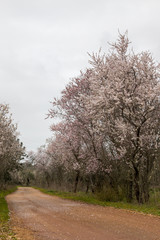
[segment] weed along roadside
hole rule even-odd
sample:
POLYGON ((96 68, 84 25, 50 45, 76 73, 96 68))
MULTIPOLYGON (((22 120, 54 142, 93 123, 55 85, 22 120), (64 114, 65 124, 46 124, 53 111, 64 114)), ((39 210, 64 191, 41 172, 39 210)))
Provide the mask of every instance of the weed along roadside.
POLYGON ((9 211, 7 203, 5 199, 5 196, 14 192, 17 190, 17 187, 14 187, 7 190, 0 190, 0 239, 3 240, 9 240, 7 239, 17 240, 14 233, 11 228, 9 220, 10 220, 9 215, 9 211))
POLYGON ((106 207, 111 207, 133 211, 140 212, 140 213, 149 214, 153 215, 160 216, 160 210, 158 200, 156 204, 153 200, 146 204, 129 203, 125 202, 112 202, 99 200, 97 196, 96 198, 96 195, 90 194, 86 194, 82 192, 73 193, 69 192, 64 192, 46 189, 37 187, 32 187, 34 188, 41 191, 43 193, 53 196, 62 197, 60 198, 76 201, 78 201, 89 204, 98 205, 106 207))

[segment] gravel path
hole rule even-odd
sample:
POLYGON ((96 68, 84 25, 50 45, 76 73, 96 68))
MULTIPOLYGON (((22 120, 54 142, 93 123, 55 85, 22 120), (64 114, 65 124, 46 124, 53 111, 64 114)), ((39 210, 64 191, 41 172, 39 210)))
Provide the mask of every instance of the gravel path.
POLYGON ((132 212, 125 210, 113 209, 115 208, 89 205, 75 202, 44 194, 39 191, 32 188, 25 188, 21 187, 14 193, 7 196, 7 200, 11 214, 12 225, 19 239, 26 240, 100 240, 160 240, 160 218, 156 217, 132 212))

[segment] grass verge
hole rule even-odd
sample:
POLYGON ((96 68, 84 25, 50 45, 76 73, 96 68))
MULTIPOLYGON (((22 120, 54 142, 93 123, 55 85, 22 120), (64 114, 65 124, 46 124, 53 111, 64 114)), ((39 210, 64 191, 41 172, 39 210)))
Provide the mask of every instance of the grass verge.
POLYGON ((135 203, 119 202, 110 202, 102 201, 97 199, 96 196, 90 194, 86 194, 81 192, 75 193, 66 192, 62 192, 51 190, 44 189, 42 188, 35 187, 33 188, 37 189, 46 194, 51 195, 57 196, 62 198, 71 200, 78 201, 90 204, 98 205, 102 206, 107 207, 107 206, 121 209, 125 209, 133 211, 142 212, 140 213, 150 214, 158 216, 160 216, 160 202, 157 202, 156 204, 153 202, 141 205, 135 203))
POLYGON ((16 240, 16 238, 10 226, 9 221, 9 212, 7 203, 5 199, 5 196, 17 190, 17 187, 12 188, 7 190, 0 190, 0 239, 3 240, 7 240, 11 239, 12 240, 16 240))

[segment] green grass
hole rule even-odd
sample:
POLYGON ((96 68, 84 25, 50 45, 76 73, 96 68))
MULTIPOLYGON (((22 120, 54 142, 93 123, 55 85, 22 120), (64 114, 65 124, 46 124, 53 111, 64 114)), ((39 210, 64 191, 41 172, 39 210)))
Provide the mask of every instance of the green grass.
POLYGON ((17 187, 12 188, 7 190, 0 190, 0 239, 4 240, 13 239, 11 240, 16 240, 16 239, 12 230, 9 224, 9 212, 7 203, 5 199, 5 196, 17 190, 17 187))
POLYGON ((160 200, 156 202, 152 201, 146 204, 140 205, 135 203, 119 202, 109 202, 98 200, 95 195, 90 194, 86 194, 82 192, 75 193, 67 192, 62 192, 40 188, 34 187, 35 188, 46 194, 51 195, 57 196, 62 198, 71 200, 78 201, 90 204, 98 205, 102 206, 107 207, 107 206, 121 209, 125 209, 133 211, 142 212, 140 213, 150 214, 158 216, 160 216, 160 200))

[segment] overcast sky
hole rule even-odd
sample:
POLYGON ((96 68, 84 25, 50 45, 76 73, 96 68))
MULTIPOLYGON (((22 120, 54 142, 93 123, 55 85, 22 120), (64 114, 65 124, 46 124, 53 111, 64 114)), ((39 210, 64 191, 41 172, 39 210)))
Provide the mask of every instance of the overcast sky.
POLYGON ((60 92, 71 79, 79 74, 80 70, 84 70, 88 65, 88 57, 87 52, 97 52, 101 46, 103 51, 107 51, 108 47, 107 42, 111 42, 115 41, 118 35, 118 28, 122 34, 128 29, 128 35, 134 49, 137 52, 145 50, 150 50, 156 61, 160 61, 160 0, 52 0, 0 0, 0 103, 8 103, 13 114, 14 122, 18 123, 18 130, 22 133, 20 137, 29 152, 31 150, 36 150, 39 146, 44 144, 46 139, 50 137, 51 133, 49 127, 52 121, 45 119, 48 110, 51 106, 50 102, 55 97, 60 96, 60 92))

